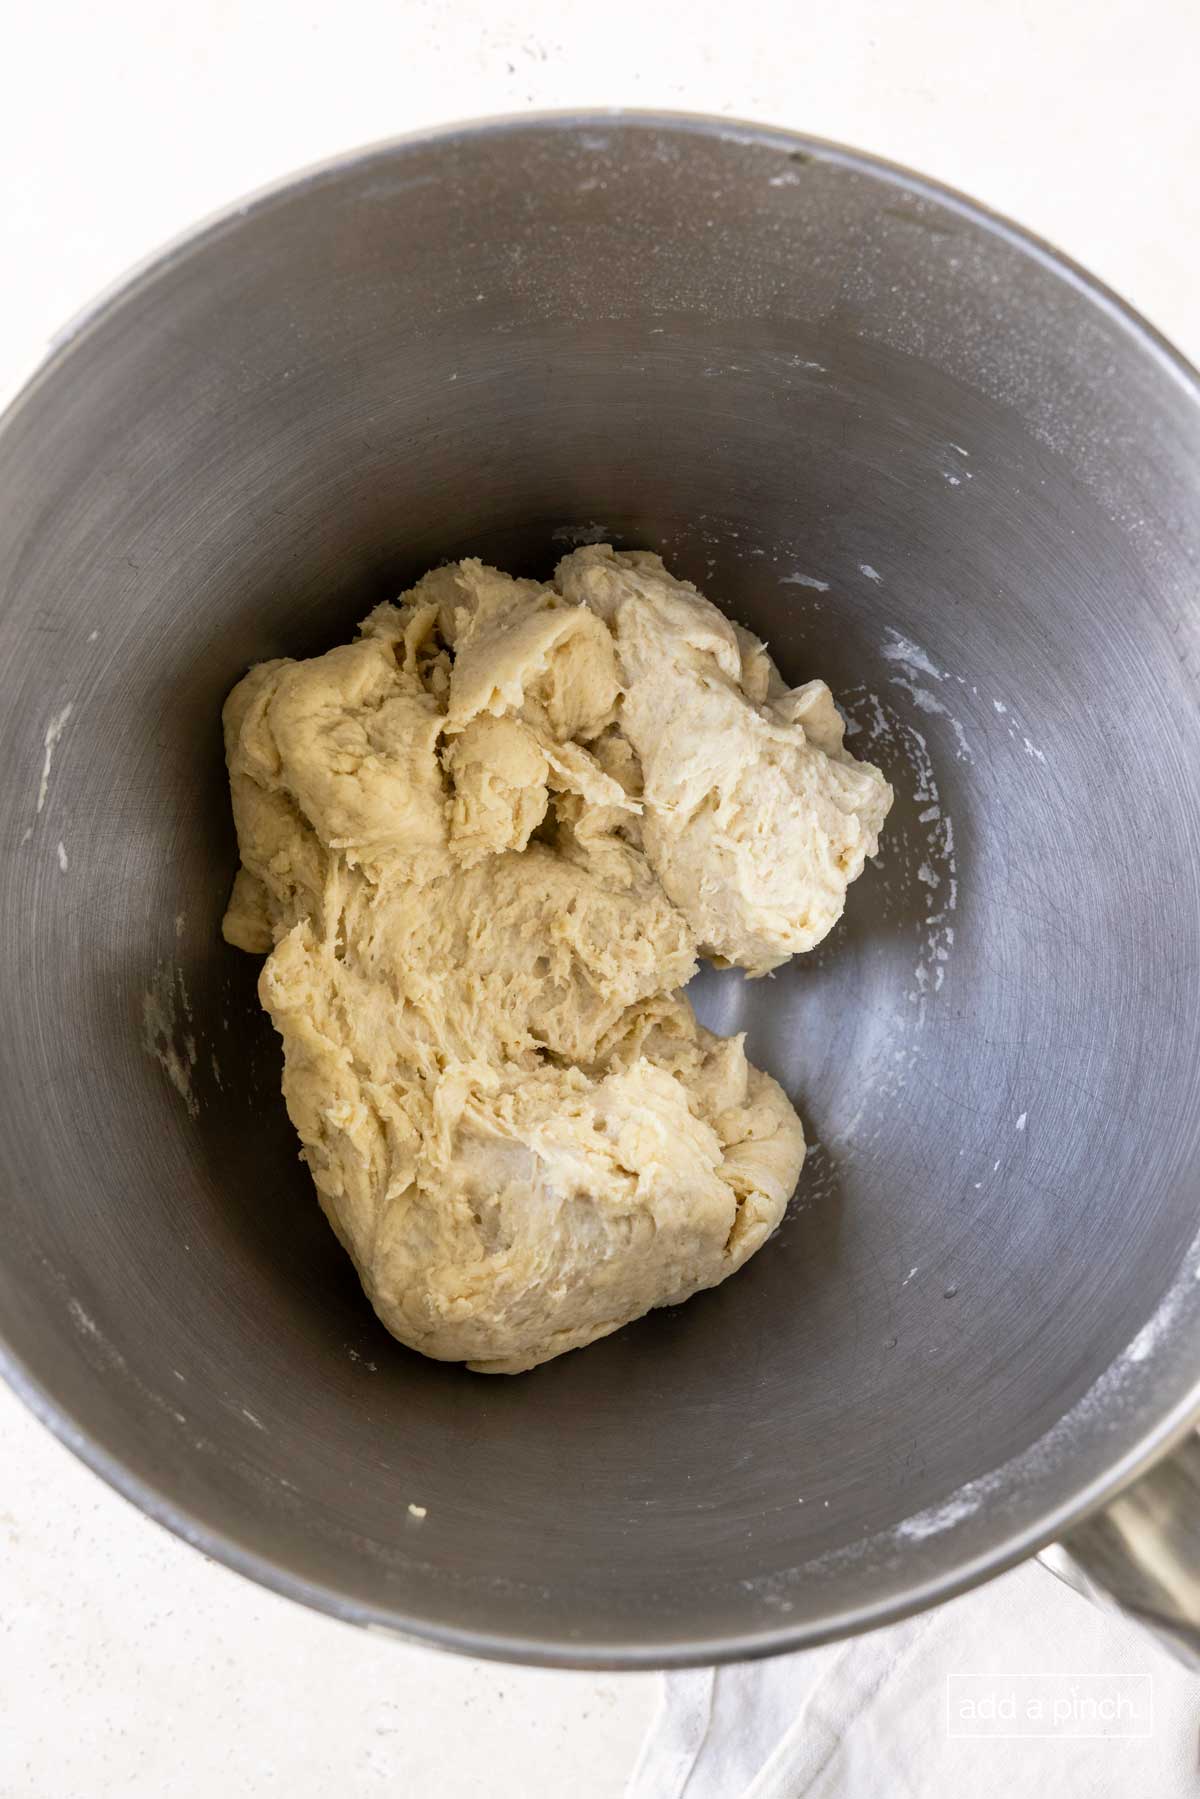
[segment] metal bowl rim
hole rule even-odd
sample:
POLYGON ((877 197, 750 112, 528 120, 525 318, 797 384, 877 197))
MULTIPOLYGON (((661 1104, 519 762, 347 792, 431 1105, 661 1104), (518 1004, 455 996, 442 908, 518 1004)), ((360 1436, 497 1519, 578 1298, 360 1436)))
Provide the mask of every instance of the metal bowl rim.
MULTIPOLYGON (((897 1596, 845 1606, 815 1621, 680 1644, 677 1640, 637 1641, 591 1649, 581 1641, 551 1640, 433 1624, 388 1605, 362 1605, 330 1586, 305 1580, 199 1518, 153 1483, 136 1476, 50 1394, 0 1335, 0 1375, 58 1440, 116 1491, 184 1541, 258 1585, 331 1616, 412 1644, 511 1663, 570 1669, 628 1671, 686 1667, 765 1657, 871 1630, 944 1602, 1025 1559, 1112 1499, 1200 1423, 1200 1372, 1180 1401, 1152 1423, 1105 1474, 1078 1489, 1029 1525, 1010 1534, 979 1555, 918 1582, 897 1596)), ((882 158, 794 130, 720 116, 663 110, 584 108, 492 116, 420 129, 343 152, 271 182, 193 225, 129 269, 63 326, 0 417, 0 436, 13 427, 24 408, 101 326, 163 275, 243 220, 329 180, 424 149, 485 137, 553 129, 568 134, 626 127, 686 133, 839 165, 951 210, 1037 262, 1112 319, 1200 406, 1200 371, 1121 296, 1039 236, 949 186, 882 158)), ((1173 1303, 1168 1292, 1158 1309, 1164 1317, 1173 1303)))

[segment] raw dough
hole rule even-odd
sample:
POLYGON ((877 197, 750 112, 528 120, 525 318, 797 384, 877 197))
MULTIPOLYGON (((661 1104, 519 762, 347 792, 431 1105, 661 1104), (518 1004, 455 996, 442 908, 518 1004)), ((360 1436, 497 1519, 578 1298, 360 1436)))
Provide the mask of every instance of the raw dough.
POLYGON ((284 1095, 325 1211, 387 1329, 422 1353, 492 1372, 520 1372, 728 1277, 779 1223, 805 1155, 801 1124, 779 1084, 747 1062, 740 1036, 722 1041, 699 1026, 681 989, 704 953, 761 974, 827 934, 875 841, 892 796, 882 775, 845 753, 840 719, 822 682, 787 692, 763 646, 650 556, 591 546, 564 559, 551 586, 508 577, 473 560, 437 570, 365 621, 357 640, 311 660, 254 667, 225 703, 226 748, 241 861, 223 928, 229 942, 267 956, 258 991, 285 1043, 284 1095))
POLYGON ((877 769, 852 758, 843 746, 843 722, 823 680, 788 691, 762 643, 665 570, 657 556, 637 552, 616 556, 603 547, 580 550, 560 564, 557 581, 566 597, 585 603, 611 625, 624 688, 620 728, 640 761, 643 777, 643 845, 667 895, 686 913, 702 954, 761 975, 821 941, 842 914, 847 885, 861 873, 892 801, 891 789, 877 769))

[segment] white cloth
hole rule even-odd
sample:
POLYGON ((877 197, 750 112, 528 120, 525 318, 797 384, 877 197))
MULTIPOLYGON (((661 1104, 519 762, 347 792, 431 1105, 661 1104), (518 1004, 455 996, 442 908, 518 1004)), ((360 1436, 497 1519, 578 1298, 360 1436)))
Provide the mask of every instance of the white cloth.
MULTIPOLYGON (((628 1785, 626 1799, 960 1799, 1016 1799, 1053 1792, 1055 1799, 1167 1799, 1199 1793, 1200 1679, 1174 1661, 1147 1633, 1124 1618, 1098 1610, 1036 1563, 1028 1563, 974 1592, 915 1618, 855 1639, 766 1661, 666 1674, 660 1706, 628 1785), (1148 1735, 952 1735, 947 1676, 983 1676, 971 1693, 1009 1692, 1011 1677, 1023 1677, 1019 1691, 1097 1696, 1134 1692, 1153 1703, 1148 1735)), ((949 1689, 957 1705, 964 1688, 949 1689)))

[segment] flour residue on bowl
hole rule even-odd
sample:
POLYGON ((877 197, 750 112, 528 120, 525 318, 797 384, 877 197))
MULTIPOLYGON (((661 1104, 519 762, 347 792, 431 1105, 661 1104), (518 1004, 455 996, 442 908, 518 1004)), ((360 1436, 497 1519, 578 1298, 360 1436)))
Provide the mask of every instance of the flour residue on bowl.
POLYGON ((610 527, 596 521, 583 522, 562 525, 551 532, 551 541, 564 544, 573 548, 615 541, 618 535, 612 531, 610 527))
POLYGON ((952 1528, 976 1512, 987 1495, 988 1484, 987 1477, 960 1489, 947 1501, 918 1513, 902 1521, 896 1528, 896 1537, 904 1540, 919 1540, 952 1528))
POLYGON ((36 802, 36 810, 39 815, 47 802, 54 753, 73 712, 73 702, 68 702, 50 719, 43 736, 43 761, 36 802))
POLYGON ((85 1310, 80 1302, 72 1297, 68 1304, 68 1312, 77 1329, 94 1338, 99 1338, 100 1332, 93 1318, 85 1310))
MULTIPOLYGON (((945 718, 955 738, 957 760, 968 763, 974 762, 975 751, 965 726, 951 702, 955 686, 979 698, 979 688, 964 675, 952 673, 942 666, 919 644, 896 629, 888 627, 880 647, 883 657, 897 672, 889 676, 889 684, 905 692, 920 711, 945 718)), ((995 717, 989 721, 992 727, 1002 722, 1010 740, 1021 747, 1026 755, 1044 767, 1048 762, 1045 753, 1031 738, 1016 706, 1010 699, 994 696, 990 702, 995 717)))
POLYGON ((940 682, 946 677, 925 651, 909 639, 890 627, 881 651, 888 661, 899 664, 906 669, 926 674, 940 682))
POLYGON ((1200 1281, 1200 1236, 1185 1256, 1174 1282, 1155 1312, 1121 1353, 1064 1415, 1026 1449, 891 1525, 810 1558, 800 1565, 746 1582, 746 1588, 776 1609, 787 1609, 788 1598, 818 1574, 839 1567, 885 1563, 927 1555, 928 1540, 966 1529, 991 1514, 1006 1513, 1010 1532, 1032 1538, 1037 1523, 1031 1521, 1025 1496, 1060 1480, 1063 1468, 1078 1463, 1081 1447, 1095 1442, 1099 1426, 1112 1425, 1124 1410, 1143 1420, 1155 1358, 1196 1314, 1195 1284, 1200 1281))
MULTIPOLYGON (((924 1024, 927 1002, 943 988, 955 941, 954 917, 958 905, 959 879, 953 819, 943 800, 926 737, 918 727, 901 718, 880 694, 863 686, 847 690, 842 699, 848 737, 855 737, 854 752, 883 768, 902 799, 907 791, 921 835, 908 856, 898 878, 909 892, 928 889, 907 1001, 915 1008, 916 1024, 924 1024)), ((895 633, 896 660, 905 657, 905 666, 920 668, 920 662, 907 659, 925 654, 895 633)), ((895 854, 894 840, 886 844, 885 855, 895 854)))
POLYGON ((159 962, 151 984, 142 999, 143 1037, 145 1048, 157 1060, 192 1117, 198 1117, 199 1102, 192 1086, 191 1074, 199 1058, 193 1029, 190 1002, 183 972, 172 961, 159 962))
POLYGON ((943 686, 949 678, 946 672, 938 666, 924 649, 896 630, 888 628, 881 651, 886 660, 901 671, 890 677, 890 684, 908 693, 920 711, 946 717, 955 738, 957 759, 967 762, 973 761, 974 757, 964 726, 945 698, 925 684, 928 680, 943 686))
POLYGON ((853 753, 883 769, 897 796, 892 831, 882 840, 875 878, 884 915, 902 926, 906 955, 912 955, 894 1030, 874 1035, 856 1072, 855 1099, 846 1117, 824 1131, 832 1148, 851 1141, 870 1142, 914 1076, 921 1056, 921 1036, 930 1006, 936 1003, 951 971, 959 893, 959 875, 953 820, 941 794, 925 733, 901 716, 885 695, 867 686, 854 686, 838 695, 853 753), (894 828, 899 815, 907 818, 904 830, 894 828))

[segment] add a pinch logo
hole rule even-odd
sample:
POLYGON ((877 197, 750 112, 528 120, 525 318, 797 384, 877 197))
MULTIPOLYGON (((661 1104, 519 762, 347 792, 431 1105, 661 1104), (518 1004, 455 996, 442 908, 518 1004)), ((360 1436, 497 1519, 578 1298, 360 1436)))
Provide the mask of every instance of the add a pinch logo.
POLYGON ((1151 1674, 1094 1674, 1072 1675, 1026 1674, 960 1674, 947 1676, 947 1733, 952 1737, 1060 1737, 1070 1739, 1147 1737, 1153 1734, 1153 1683, 1151 1674))

